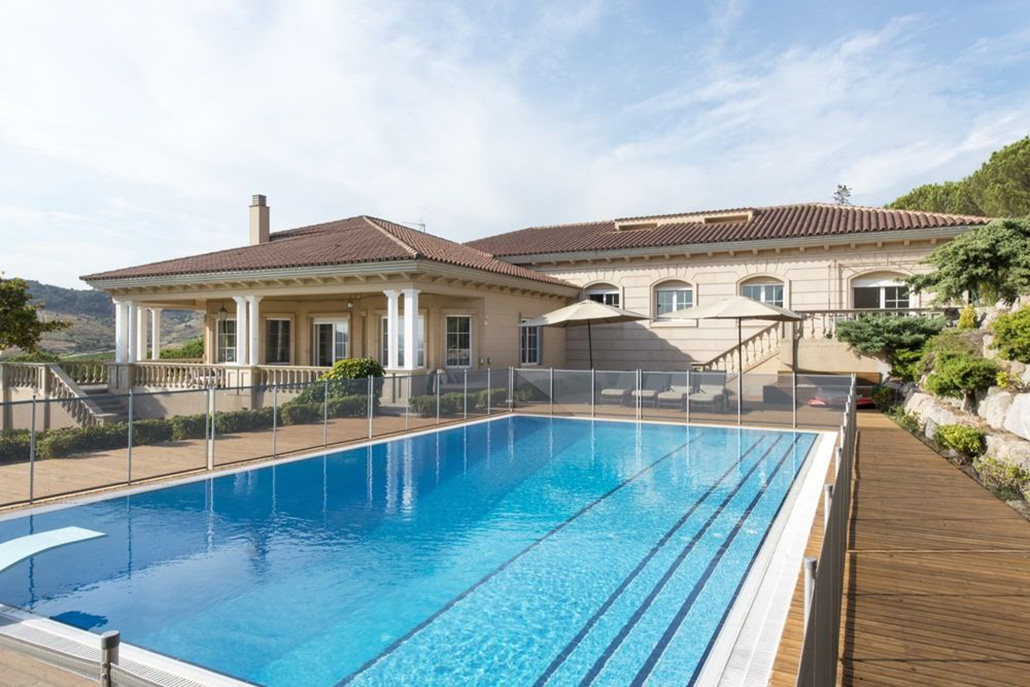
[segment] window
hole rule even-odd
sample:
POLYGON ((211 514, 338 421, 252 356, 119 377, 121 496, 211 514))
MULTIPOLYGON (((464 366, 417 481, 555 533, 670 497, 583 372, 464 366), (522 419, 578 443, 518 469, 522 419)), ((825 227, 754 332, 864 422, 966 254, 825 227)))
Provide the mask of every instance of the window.
POLYGON ((614 307, 620 307, 620 294, 618 289, 613 285, 596 285, 587 290, 586 294, 588 299, 614 307))
POLYGON ((267 318, 266 323, 266 351, 265 360, 266 364, 289 364, 291 360, 291 321, 287 318, 267 318))
POLYGON ((861 278, 853 280, 852 285, 853 296, 852 301, 854 309, 906 309, 910 307, 910 300, 908 287, 902 283, 902 276, 891 273, 880 273, 865 276, 861 278))
POLYGON ((349 354, 349 320, 345 319, 338 320, 316 320, 314 324, 313 345, 313 362, 315 366, 327 367, 331 366, 338 360, 347 358, 349 354))
POLYGON ((541 327, 520 326, 520 361, 522 365, 539 365, 541 361, 541 327))
POLYGON ((472 363, 472 317, 465 315, 448 315, 446 319, 445 342, 445 365, 449 367, 470 367, 472 363))
MULTIPOLYGON (((416 367, 425 367, 425 316, 419 315, 416 326, 418 342, 418 349, 416 367)), ((389 341, 388 326, 388 318, 384 315, 381 319, 380 362, 385 368, 388 363, 388 345, 389 341)), ((403 367, 405 363, 405 348, 403 318, 399 318, 398 345, 398 366, 403 367)))
POLYGON ((765 303, 782 307, 784 304, 784 287, 782 283, 770 281, 756 281, 746 283, 741 286, 741 295, 748 298, 765 303))
POLYGON ((236 362, 236 319, 219 319, 216 323, 216 363, 229 363, 236 362))
POLYGON ((693 295, 692 288, 689 284, 679 281, 668 281, 660 284, 655 288, 655 317, 660 318, 671 313, 688 308, 693 307, 693 295))

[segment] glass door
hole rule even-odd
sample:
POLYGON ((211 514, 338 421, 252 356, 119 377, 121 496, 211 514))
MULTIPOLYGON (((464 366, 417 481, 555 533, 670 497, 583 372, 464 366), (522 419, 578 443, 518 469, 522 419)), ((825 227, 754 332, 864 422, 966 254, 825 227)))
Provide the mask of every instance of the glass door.
POLYGON ((313 346, 313 360, 315 366, 327 367, 331 366, 338 360, 347 358, 349 353, 349 320, 319 320, 314 323, 313 346))

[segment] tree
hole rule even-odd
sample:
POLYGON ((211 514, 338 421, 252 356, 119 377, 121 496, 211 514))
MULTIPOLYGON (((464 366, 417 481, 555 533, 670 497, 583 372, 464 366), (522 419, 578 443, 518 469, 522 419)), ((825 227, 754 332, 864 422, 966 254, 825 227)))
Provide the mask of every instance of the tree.
POLYGON ((923 185, 896 199, 886 207, 893 209, 898 209, 996 217, 1024 217, 1030 215, 1030 137, 1026 137, 993 153, 980 169, 960 181, 923 185))
POLYGON ((906 278, 907 283, 914 292, 929 290, 935 293, 935 302, 942 303, 961 301, 974 302, 980 299, 990 304, 999 300, 1011 303, 1019 296, 1030 292, 1030 220, 1003 219, 996 220, 961 235, 933 251, 923 262, 935 268, 931 272, 906 278))
POLYGON ((921 352, 927 341, 941 332, 945 325, 945 320, 940 318, 906 317, 893 315, 867 315, 854 320, 841 321, 837 325, 837 338, 854 350, 865 355, 882 356, 892 365, 892 375, 909 380, 914 373, 914 358, 921 358, 921 352))
POLYGON ((850 206, 851 188, 844 184, 838 184, 834 196, 834 200, 835 204, 843 206, 850 206))
POLYGON ((43 334, 68 328, 71 322, 59 320, 44 321, 40 315, 43 303, 33 303, 27 282, 19 278, 5 279, 0 274, 0 351, 15 347, 30 352, 37 351, 39 342, 43 334))

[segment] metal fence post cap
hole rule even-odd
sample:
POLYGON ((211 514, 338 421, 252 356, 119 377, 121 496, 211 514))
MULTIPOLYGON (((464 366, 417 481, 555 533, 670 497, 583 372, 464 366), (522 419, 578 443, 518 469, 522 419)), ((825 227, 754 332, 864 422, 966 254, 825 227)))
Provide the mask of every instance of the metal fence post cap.
POLYGON ((814 557, 805 557, 803 563, 805 570, 815 575, 818 563, 818 559, 814 557))
POLYGON ((102 650, 108 650, 117 647, 120 643, 120 631, 108 631, 100 634, 100 644, 102 650))

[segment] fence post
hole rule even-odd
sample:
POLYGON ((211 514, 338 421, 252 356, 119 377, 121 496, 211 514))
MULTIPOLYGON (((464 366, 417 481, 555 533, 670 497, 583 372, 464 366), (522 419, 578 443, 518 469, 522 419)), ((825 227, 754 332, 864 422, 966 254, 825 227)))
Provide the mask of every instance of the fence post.
POLYGON ((514 387, 514 366, 509 367, 508 399, 508 408, 509 412, 513 412, 515 410, 514 387))
POLYGON ((553 367, 550 368, 549 383, 549 414, 553 416, 554 412, 554 369, 553 367))
POLYGON ((636 393, 634 394, 635 398, 636 414, 636 419, 640 420, 642 416, 642 393, 641 395, 642 387, 642 370, 638 369, 636 376, 636 393))
POLYGON ((207 447, 207 470, 214 470, 215 447, 216 425, 216 388, 210 385, 207 390, 208 421, 209 427, 207 447))
POLYGON ((830 517, 830 513, 832 505, 833 495, 833 484, 829 484, 824 484, 823 492, 824 500, 824 537, 826 537, 828 532, 830 517))
POLYGON ((467 394, 468 390, 467 386, 468 378, 468 371, 466 368, 463 372, 463 419, 467 420, 468 415, 467 410, 467 403, 468 399, 467 394))
POLYGON ((806 635, 810 616, 818 564, 818 559, 811 557, 805 557, 803 562, 804 570, 804 588, 803 625, 806 635))
POLYGON ((374 411, 373 400, 373 376, 369 374, 367 384, 368 406, 368 437, 370 440, 373 436, 373 415, 374 411))
POLYGON ((738 369, 737 398, 737 422, 738 426, 742 424, 742 407, 743 385, 743 370, 741 365, 741 369, 738 369))
POLYGON ((596 417, 596 400, 595 396, 596 392, 596 376, 595 369, 591 366, 590 375, 590 379, 591 391, 590 395, 591 405, 591 417, 596 417))
POLYGON ((272 451, 273 457, 277 456, 277 440, 278 418, 278 385, 273 385, 273 408, 272 451))
POLYGON ((486 402, 487 405, 486 410, 487 417, 491 414, 492 400, 492 381, 491 368, 487 367, 487 382, 486 389, 487 387, 486 402))
POLYGON ((324 379, 324 396, 323 425, 323 446, 326 447, 328 443, 328 415, 329 393, 329 379, 324 379))
POLYGON ((410 416, 410 402, 413 389, 413 383, 414 375, 410 373, 407 377, 407 392, 405 398, 405 430, 409 430, 410 416))
POLYGON ((796 359, 793 366, 796 368, 792 370, 792 426, 797 429, 797 394, 798 380, 796 366, 796 359))
POLYGON ((119 656, 120 634, 118 631, 109 631, 104 633, 100 637, 101 661, 101 670, 100 683, 101 687, 111 687, 112 683, 111 666, 119 664, 119 656))
POLYGON ((690 423, 690 397, 692 393, 691 372, 691 367, 688 363, 688 367, 686 373, 686 395, 685 404, 686 422, 690 423))
POLYGON ((128 411, 127 448, 127 484, 132 484, 132 464, 133 442, 134 420, 134 391, 130 387, 128 395, 128 411))
POLYGON ((440 425, 440 387, 441 383, 440 378, 440 372, 436 370, 434 380, 435 393, 436 407, 436 424, 440 425))
POLYGON ((37 398, 34 393, 32 397, 31 408, 30 442, 29 477, 29 501, 31 504, 34 500, 34 466, 36 454, 36 428, 37 406, 37 398))

